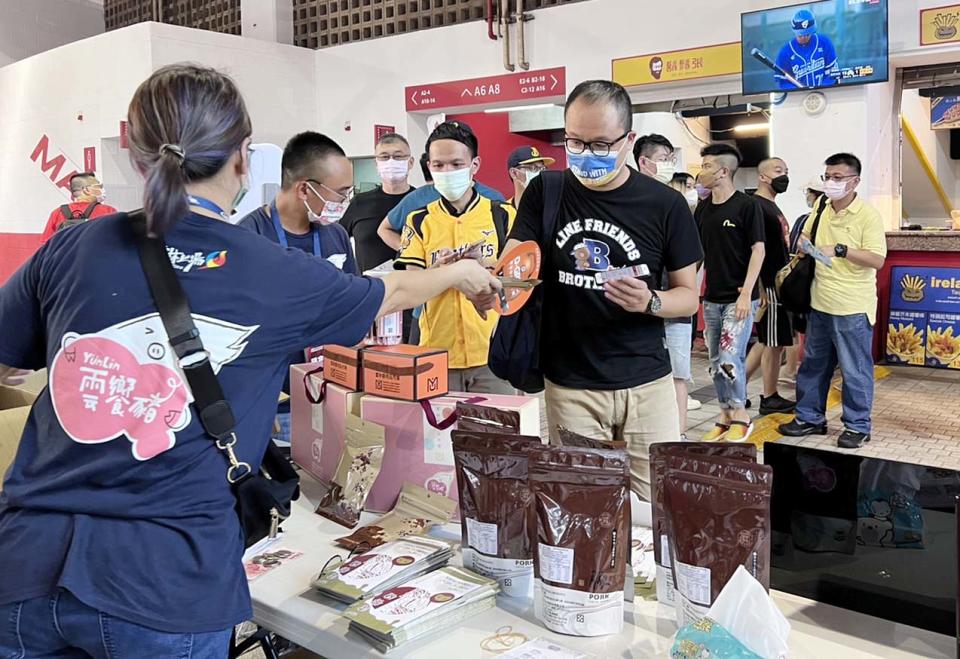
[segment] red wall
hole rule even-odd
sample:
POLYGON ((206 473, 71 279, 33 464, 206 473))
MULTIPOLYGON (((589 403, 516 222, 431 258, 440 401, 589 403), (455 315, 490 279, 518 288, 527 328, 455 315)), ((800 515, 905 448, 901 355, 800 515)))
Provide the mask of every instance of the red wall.
POLYGON ((545 133, 519 134, 509 132, 509 114, 505 112, 499 113, 481 113, 447 115, 447 119, 463 121, 471 128, 478 138, 481 167, 477 177, 479 181, 502 192, 507 199, 513 196, 513 185, 507 172, 507 159, 511 151, 522 146, 535 146, 543 155, 555 158, 557 162, 553 168, 564 168, 566 162, 564 148, 551 146, 545 133))
POLYGON ((40 246, 40 234, 0 233, 0 284, 4 283, 40 246))

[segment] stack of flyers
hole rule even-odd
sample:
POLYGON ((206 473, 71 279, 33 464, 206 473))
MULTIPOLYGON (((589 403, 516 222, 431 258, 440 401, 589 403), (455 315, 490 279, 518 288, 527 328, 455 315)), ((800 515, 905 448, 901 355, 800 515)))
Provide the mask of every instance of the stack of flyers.
POLYGON ((653 529, 635 525, 632 529, 632 539, 631 566, 633 574, 635 596, 644 599, 656 599, 655 587, 656 565, 654 557, 653 536, 653 529))
POLYGON ((427 537, 408 537, 381 545, 361 555, 355 556, 337 568, 324 572, 314 580, 313 584, 321 593, 345 603, 350 604, 369 597, 374 594, 394 587, 447 564, 452 555, 451 545, 443 541, 427 537))
POLYGON ((451 629, 468 619, 494 606, 499 587, 496 581, 457 567, 445 567, 384 591, 365 601, 358 602, 348 607, 344 614, 350 621, 350 629, 356 632, 383 653, 432 633, 451 629))

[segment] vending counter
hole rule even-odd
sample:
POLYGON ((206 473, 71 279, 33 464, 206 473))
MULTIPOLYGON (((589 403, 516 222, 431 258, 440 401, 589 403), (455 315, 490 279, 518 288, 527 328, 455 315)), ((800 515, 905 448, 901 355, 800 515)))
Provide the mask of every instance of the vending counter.
MULTIPOLYGON (((878 275, 878 305, 877 326, 874 335, 874 358, 876 362, 909 363, 919 366, 947 367, 942 360, 918 350, 913 357, 891 355, 887 349, 887 335, 892 321, 899 330, 900 324, 915 324, 925 343, 928 336, 927 325, 933 317, 938 325, 933 326, 938 336, 955 319, 957 326, 953 333, 960 337, 960 231, 896 231, 887 233, 887 260, 878 275), (904 280, 905 275, 910 275, 910 279, 904 280)), ((956 360, 956 367, 960 369, 960 360, 956 360)))

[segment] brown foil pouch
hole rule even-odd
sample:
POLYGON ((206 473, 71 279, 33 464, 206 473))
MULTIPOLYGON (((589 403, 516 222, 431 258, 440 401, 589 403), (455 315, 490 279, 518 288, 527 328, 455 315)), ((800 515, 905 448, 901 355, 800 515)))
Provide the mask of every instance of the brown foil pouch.
POLYGON ((404 483, 396 504, 393 509, 368 525, 359 528, 351 534, 337 539, 337 544, 352 551, 359 547, 366 551, 400 538, 415 535, 422 535, 435 526, 444 524, 450 521, 456 508, 456 502, 437 493, 432 493, 420 486, 410 483, 404 483))
POLYGON ((457 425, 458 430, 473 432, 489 432, 504 433, 510 435, 518 435, 520 431, 520 415, 518 411, 504 410, 472 403, 458 402, 456 406, 458 418, 457 425))
POLYGON ((485 432, 471 432, 458 430, 451 433, 460 499, 463 558, 464 567, 485 576, 496 579, 505 595, 519 597, 531 597, 533 588, 533 561, 531 541, 536 522, 528 478, 528 458, 530 449, 542 447, 540 438, 536 437, 485 432))
POLYGON ((766 465, 719 466, 707 467, 701 462, 696 468, 716 469, 721 477, 670 469, 663 482, 667 532, 671 539, 670 548, 674 579, 677 590, 677 619, 680 627, 690 624, 702 618, 738 567, 742 564, 765 588, 769 589, 770 563, 770 499, 772 484, 772 468, 766 465), (734 480, 737 476, 748 478, 750 482, 734 480))
POLYGON ((534 558, 535 578, 534 611, 536 617, 551 631, 577 636, 596 636, 621 632, 623 625, 623 591, 630 554, 630 484, 629 461, 626 451, 571 448, 537 448, 530 452, 529 479, 535 502, 537 519, 534 558))
POLYGON ((622 450, 626 449, 626 441, 594 439, 568 430, 562 427, 558 426, 558 437, 560 446, 571 448, 605 449, 622 450))
POLYGON ((380 471, 385 447, 384 427, 364 420, 354 415, 348 415, 346 420, 345 441, 338 465, 329 488, 320 501, 316 511, 319 514, 349 528, 356 526, 368 495, 380 471))

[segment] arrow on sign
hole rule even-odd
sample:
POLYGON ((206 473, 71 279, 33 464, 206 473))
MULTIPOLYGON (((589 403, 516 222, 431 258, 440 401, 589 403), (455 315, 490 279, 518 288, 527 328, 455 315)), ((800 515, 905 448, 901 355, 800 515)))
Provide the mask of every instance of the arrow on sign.
POLYGON ((462 93, 461 96, 461 98, 465 96, 472 96, 472 94, 469 90, 465 88, 462 93))
POLYGON ((415 105, 419 105, 419 104, 416 98, 418 92, 414 91, 410 98, 411 102, 415 105))
POLYGON ((551 91, 555 89, 558 84, 558 80, 552 73, 551 76, 553 83, 551 87, 551 91))

